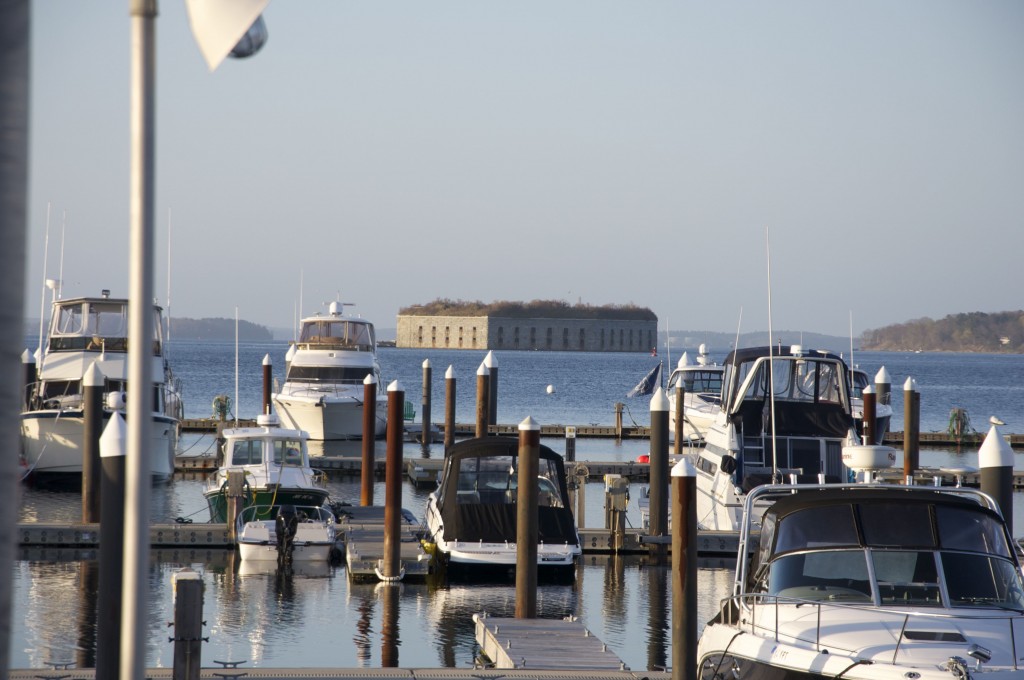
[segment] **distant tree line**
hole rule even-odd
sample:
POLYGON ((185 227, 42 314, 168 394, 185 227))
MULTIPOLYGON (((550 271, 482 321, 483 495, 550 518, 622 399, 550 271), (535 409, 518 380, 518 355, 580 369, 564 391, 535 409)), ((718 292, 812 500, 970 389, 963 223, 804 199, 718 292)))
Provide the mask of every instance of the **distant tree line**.
POLYGON ((964 313, 951 315, 939 320, 922 318, 863 332, 860 346, 866 350, 914 350, 1009 353, 1024 353, 1024 310, 996 313, 964 313))
MULTIPOLYGON (((197 319, 172 317, 169 321, 170 325, 170 337, 171 341, 184 340, 227 340, 234 341, 236 323, 234 319, 222 318, 209 318, 197 319)), ((270 330, 263 326, 246 321, 238 320, 238 337, 240 341, 251 342, 261 342, 274 340, 270 330)))
POLYGON ((440 316, 488 316, 504 318, 543 318, 640 320, 657 321, 657 316, 649 308, 632 305, 603 305, 599 306, 579 303, 574 305, 561 300, 534 300, 529 302, 505 301, 485 302, 444 299, 438 299, 425 304, 410 305, 399 310, 399 315, 440 316))

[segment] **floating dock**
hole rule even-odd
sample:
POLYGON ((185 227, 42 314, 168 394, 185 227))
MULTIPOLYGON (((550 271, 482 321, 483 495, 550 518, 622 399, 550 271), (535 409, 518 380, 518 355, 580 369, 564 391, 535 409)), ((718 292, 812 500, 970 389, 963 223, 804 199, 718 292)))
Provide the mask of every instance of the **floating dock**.
MULTIPOLYGON (((384 555, 385 508, 380 506, 351 506, 344 509, 339 516, 341 522, 339 530, 342 537, 347 571, 351 580, 383 580, 378 567, 384 555)), ((424 549, 421 539, 422 526, 408 510, 402 510, 400 530, 400 565, 406 579, 423 579, 433 570, 433 557, 424 549)))
MULTIPOLYGON (((542 669, 524 670, 494 670, 463 668, 266 668, 241 666, 225 668, 215 666, 200 668, 199 677, 204 680, 221 680, 235 678, 270 680, 503 680, 670 680, 671 674, 659 671, 590 671, 582 672, 550 671, 542 669)), ((60 668, 50 669, 13 669, 8 671, 8 680, 36 680, 40 679, 67 680, 95 680, 95 669, 60 668)), ((145 671, 145 678, 155 680, 175 678, 173 668, 150 668, 145 671)))
POLYGON ((626 664, 576 618, 562 620, 531 618, 490 618, 476 613, 473 617, 475 625, 475 636, 483 654, 493 663, 496 669, 567 671, 585 672, 589 678, 593 672, 628 671, 626 664))

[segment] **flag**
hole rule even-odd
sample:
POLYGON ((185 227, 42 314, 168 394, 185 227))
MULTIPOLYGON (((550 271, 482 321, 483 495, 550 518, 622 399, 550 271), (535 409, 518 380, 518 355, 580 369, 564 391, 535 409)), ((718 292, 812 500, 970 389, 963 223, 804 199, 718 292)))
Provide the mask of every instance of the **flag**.
POLYGON ((628 392, 627 397, 632 397, 650 395, 660 386, 661 380, 661 375, 662 365, 660 361, 633 389, 628 392))

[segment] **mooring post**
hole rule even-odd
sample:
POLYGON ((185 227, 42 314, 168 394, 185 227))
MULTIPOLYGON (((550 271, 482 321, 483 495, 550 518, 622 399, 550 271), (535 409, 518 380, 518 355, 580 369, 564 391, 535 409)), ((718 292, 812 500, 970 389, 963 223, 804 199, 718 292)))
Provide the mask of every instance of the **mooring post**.
POLYGON ((377 380, 373 374, 369 373, 364 379, 364 392, 361 461, 361 506, 372 506, 374 501, 375 458, 376 422, 377 380))
POLYGON ((616 402, 614 406, 614 415, 616 439, 621 439, 623 431, 623 412, 624 404, 621 402, 616 402))
POLYGON ((227 526, 228 539, 233 544, 237 543, 238 536, 237 525, 238 516, 242 510, 245 496, 245 472, 241 470, 229 470, 227 473, 225 501, 225 519, 227 526))
POLYGON ((489 399, 489 372, 487 366, 482 361, 476 373, 477 377, 476 429, 475 434, 476 438, 486 437, 488 433, 489 399))
POLYGON ((489 426, 497 425, 498 389, 498 374, 499 370, 498 363, 493 351, 489 351, 485 357, 484 364, 488 370, 488 412, 487 421, 489 426))
POLYGON ((271 397, 272 387, 272 362, 268 352, 262 360, 262 401, 261 405, 263 414, 268 414, 272 413, 272 401, 271 397))
POLYGON ((566 426, 565 431, 565 462, 575 462, 576 458, 576 426, 566 426))
POLYGON ((431 392, 432 370, 429 359, 425 359, 422 364, 422 415, 421 419, 422 423, 421 442, 424 451, 428 450, 432 441, 431 422, 431 392))
MULTIPOLYGON (((877 406, 891 406, 891 376, 883 365, 876 374, 874 379, 874 383, 876 395, 876 402, 877 406)), ((879 438, 879 443, 884 443, 881 441, 884 437, 884 432, 880 428, 876 431, 879 438)))
POLYGON ((862 438, 863 444, 870 445, 881 443, 877 441, 876 400, 876 394, 873 386, 869 385, 864 388, 862 395, 862 438))
POLYGON ((99 578, 99 595, 97 611, 97 633, 96 678, 118 678, 119 672, 122 628, 123 578, 124 513, 126 474, 126 428, 121 413, 113 412, 100 438, 101 476, 101 512, 98 559, 100 571, 99 578))
POLYGON ((405 391, 396 379, 388 386, 386 454, 384 549, 380 575, 384 581, 396 581, 402 579, 400 560, 401 537, 400 532, 402 493, 401 483, 403 450, 403 413, 405 398, 405 391))
POLYGON ((671 513, 674 520, 672 535, 672 645, 672 680, 695 680, 697 668, 697 563, 696 476, 694 468, 684 457, 672 468, 672 504, 671 513))
POLYGON ((576 518, 577 527, 581 529, 586 526, 585 512, 586 502, 586 487, 589 476, 589 470, 584 464, 577 464, 573 471, 577 482, 576 487, 576 518))
POLYGON ((36 364, 34 356, 28 349, 25 349, 21 356, 23 371, 23 407, 27 410, 31 410, 31 399, 36 379, 36 364))
POLYGON ((515 618, 536 618, 537 610, 538 544, 538 482, 540 442, 540 426, 532 417, 528 417, 519 424, 517 511, 517 528, 516 595, 515 618))
POLYGON ((204 586, 201 575, 186 566, 172 574, 174 609, 174 634, 173 665, 172 676, 174 680, 199 680, 201 664, 203 597, 204 586))
POLYGON ((674 416, 675 420, 674 427, 674 442, 673 451, 676 456, 681 455, 683 450, 683 441, 685 429, 684 410, 685 390, 681 379, 679 383, 676 387, 675 395, 674 416))
POLYGON ((904 477, 908 485, 912 483, 913 476, 918 468, 919 442, 919 417, 920 399, 916 382, 912 377, 908 377, 904 384, 904 477))
POLYGON ((445 378, 446 393, 445 404, 444 441, 444 452, 446 457, 454 441, 456 405, 456 380, 452 364, 446 369, 445 378))
MULTIPOLYGON (((650 517, 649 534, 657 539, 668 535, 668 503, 669 481, 668 436, 669 405, 667 396, 659 385, 650 401, 650 470, 649 474, 650 484, 649 505, 650 517)), ((651 547, 651 556, 656 559, 663 559, 668 547, 663 543, 655 542, 651 547)))
POLYGON ((100 458, 100 439, 103 428, 103 401, 104 377, 97 364, 94 360, 86 370, 83 379, 84 394, 83 413, 82 490, 82 522, 93 523, 100 521, 101 513, 100 487, 101 483, 100 458))
POLYGON ((981 491, 988 494, 997 502, 1011 536, 1013 536, 1013 498, 1014 454, 1009 444, 999 432, 996 422, 992 422, 991 426, 978 452, 981 491))

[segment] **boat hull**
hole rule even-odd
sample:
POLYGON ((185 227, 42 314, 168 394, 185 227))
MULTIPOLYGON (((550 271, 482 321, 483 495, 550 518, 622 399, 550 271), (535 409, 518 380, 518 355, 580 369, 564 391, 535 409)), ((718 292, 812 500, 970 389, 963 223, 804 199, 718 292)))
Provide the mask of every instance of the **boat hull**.
POLYGON ((335 529, 331 524, 312 520, 296 524, 296 532, 291 544, 290 553, 286 555, 279 546, 276 530, 276 519, 248 521, 244 523, 239 533, 238 544, 241 560, 246 561, 276 561, 280 559, 288 559, 293 562, 328 562, 337 551, 335 529))
MULTIPOLYGON (((40 410, 23 412, 21 416, 21 433, 22 455, 28 471, 32 474, 82 474, 83 466, 82 460, 84 447, 84 419, 81 411, 40 410)), ((178 438, 179 422, 167 416, 153 415, 149 448, 150 472, 155 480, 168 480, 174 473, 174 461, 178 438)), ((104 427, 112 414, 107 410, 104 414, 104 427)))
MULTIPOLYGON (((284 396, 279 394, 274 396, 275 409, 285 427, 307 431, 311 440, 342 440, 361 439, 363 435, 363 420, 364 410, 362 397, 331 397, 321 396, 313 398, 298 396, 284 396)), ((386 430, 387 400, 378 399, 375 411, 375 438, 384 437, 386 430)))
MULTIPOLYGON (((282 506, 299 506, 320 507, 326 502, 329 494, 325 488, 268 488, 264 487, 246 491, 245 507, 254 506, 264 506, 274 509, 270 516, 276 515, 276 510, 282 506)), ((225 488, 209 489, 205 494, 210 513, 210 522, 219 523, 227 522, 227 494, 225 488)))

